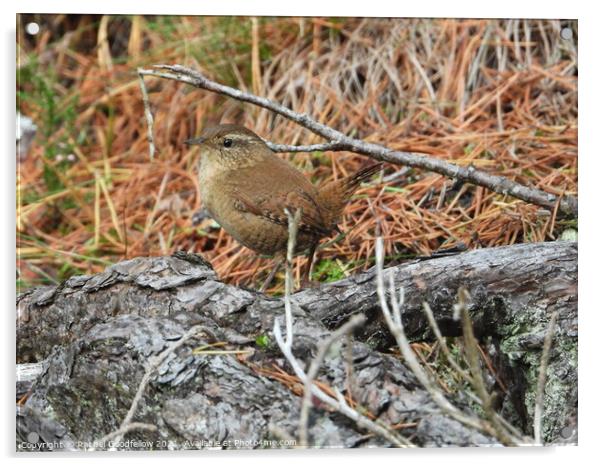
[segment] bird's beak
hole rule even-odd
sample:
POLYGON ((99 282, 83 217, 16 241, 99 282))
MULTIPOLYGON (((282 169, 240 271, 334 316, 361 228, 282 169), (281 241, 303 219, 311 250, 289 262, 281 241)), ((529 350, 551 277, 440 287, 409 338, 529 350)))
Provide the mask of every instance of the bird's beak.
POLYGON ((185 140, 184 143, 184 144, 191 145, 199 145, 203 143, 207 139, 204 137, 196 137, 198 138, 193 138, 185 140))

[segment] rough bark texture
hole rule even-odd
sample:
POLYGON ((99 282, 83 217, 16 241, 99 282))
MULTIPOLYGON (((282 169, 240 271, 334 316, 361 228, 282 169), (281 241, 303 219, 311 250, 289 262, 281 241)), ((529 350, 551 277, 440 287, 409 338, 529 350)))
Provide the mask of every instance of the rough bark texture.
MULTIPOLYGON (((269 422, 297 436, 301 386, 281 383, 275 368, 291 372, 270 335, 275 318, 283 319, 283 300, 220 283, 209 265, 199 255, 177 254, 170 257, 140 258, 118 263, 99 275, 74 277, 59 286, 34 289, 17 298, 17 363, 45 362, 29 372, 35 379, 27 399, 17 410, 17 448, 26 449, 22 441, 54 443, 53 448, 82 449, 119 427, 131 404, 149 359, 177 340, 193 325, 200 325, 204 330, 169 356, 152 377, 133 420, 157 425, 157 432, 134 431, 124 435, 125 449, 176 449, 218 446, 229 448, 284 447, 268 431, 269 422), (248 350, 244 355, 192 354, 195 347, 226 341, 226 348, 248 350), (269 345, 258 344, 263 336, 270 337, 269 345)), ((561 443, 576 440, 577 370, 577 243, 555 242, 486 249, 391 268, 396 284, 405 288, 404 321, 411 336, 419 340, 432 338, 420 306, 422 300, 430 303, 444 335, 458 335, 458 326, 449 318, 458 287, 466 285, 473 298, 471 309, 477 333, 487 345, 506 391, 500 399, 502 411, 529 434, 543 336, 551 311, 560 311, 548 373, 544 418, 544 440, 561 443)), ((381 321, 376 299, 373 273, 368 273, 293 295, 295 322, 294 355, 309 363, 319 341, 353 313, 362 312, 369 316, 369 324, 357 334, 349 349, 344 344, 326 359, 319 380, 344 392, 350 385, 352 397, 363 409, 386 424, 408 424, 400 431, 420 446, 485 445, 495 441, 444 416, 403 363, 382 351, 391 341, 381 321), (348 378, 347 359, 353 359, 353 376, 348 378)), ((369 435, 342 416, 315 405, 310 420, 310 442, 317 447, 387 445, 386 440, 369 435)), ((468 401, 461 393, 449 396, 459 406, 468 409, 468 401)), ((22 380, 20 391, 32 383, 22 380)))
MULTIPOLYGON (((556 309, 560 312, 555 337, 546 390, 544 437, 547 441, 557 443, 574 440, 576 433, 577 390, 577 242, 536 243, 477 250, 453 256, 408 264, 390 269, 397 285, 405 289, 404 321, 406 332, 416 340, 432 340, 432 334, 422 311, 422 302, 428 302, 444 336, 461 335, 460 323, 453 320, 451 311, 459 287, 465 286, 472 296, 471 313, 476 335, 489 344, 490 352, 504 387, 496 383, 493 389, 508 392, 499 400, 503 405, 502 412, 526 432, 531 432, 536 385, 544 336, 551 315, 556 309)), ((393 342, 382 320, 374 286, 374 273, 370 272, 337 282, 327 290, 305 290, 295 295, 296 302, 329 328, 334 328, 356 312, 366 313, 371 323, 362 332, 361 339, 379 350, 387 347, 393 342)))

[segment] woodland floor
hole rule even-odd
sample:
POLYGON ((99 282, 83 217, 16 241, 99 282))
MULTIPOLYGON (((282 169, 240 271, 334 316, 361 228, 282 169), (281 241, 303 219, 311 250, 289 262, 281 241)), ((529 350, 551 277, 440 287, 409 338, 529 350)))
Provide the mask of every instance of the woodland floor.
MULTIPOLYGON (((158 154, 149 160, 145 116, 135 68, 160 63, 176 63, 196 68, 217 81, 273 99, 348 134, 401 150, 421 152, 498 174, 557 195, 577 193, 577 22, 505 20, 337 19, 24 15, 18 17, 17 109, 36 123, 39 131, 28 153, 18 164, 17 248, 18 292, 39 284, 55 284, 75 274, 91 274, 128 257, 165 255, 181 250, 200 253, 212 263, 219 277, 227 283, 257 287, 273 264, 238 244, 208 217, 195 226, 191 218, 202 206, 196 174, 198 151, 182 143, 207 125, 226 121, 243 124, 273 142, 295 144, 322 142, 315 135, 274 114, 174 82, 148 80, 158 154), (41 26, 38 35, 29 35, 23 27, 33 20, 41 26)), ((345 212, 341 236, 320 250, 313 280, 333 281, 373 266, 376 221, 382 225, 387 267, 444 248, 462 245, 469 249, 550 240, 576 233, 576 221, 479 187, 457 183, 436 174, 386 165, 383 174, 361 187, 345 212)), ((354 153, 318 153, 283 155, 318 183, 341 177, 371 162, 354 153)), ((282 293, 284 275, 279 275, 270 292, 282 293)), ((297 277, 306 259, 296 261, 297 277)))

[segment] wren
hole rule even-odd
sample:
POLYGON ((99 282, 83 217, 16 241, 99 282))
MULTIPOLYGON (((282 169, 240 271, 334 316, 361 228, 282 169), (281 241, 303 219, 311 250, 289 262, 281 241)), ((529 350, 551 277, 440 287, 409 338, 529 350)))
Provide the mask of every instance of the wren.
POLYGON ((309 261, 304 272, 304 283, 308 282, 314 254, 319 241, 337 231, 344 207, 357 187, 380 169, 381 163, 374 164, 350 176, 316 187, 296 168, 276 155, 257 134, 242 126, 227 124, 205 129, 199 137, 185 141, 188 145, 199 145, 201 150, 199 169, 199 181, 202 200, 209 214, 233 237, 241 244, 261 254, 274 255, 278 261, 260 291, 265 291, 285 256, 288 239, 288 218, 284 209, 288 208, 291 213, 301 209, 301 217, 297 234, 296 252, 309 251, 309 261))

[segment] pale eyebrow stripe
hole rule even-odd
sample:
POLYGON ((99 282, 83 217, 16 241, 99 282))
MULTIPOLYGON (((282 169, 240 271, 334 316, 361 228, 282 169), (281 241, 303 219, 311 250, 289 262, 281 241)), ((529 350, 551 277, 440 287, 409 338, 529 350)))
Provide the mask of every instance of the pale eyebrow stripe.
POLYGON ((227 138, 240 141, 251 141, 255 139, 254 137, 244 134, 227 134, 223 136, 225 137, 223 138, 227 138))

